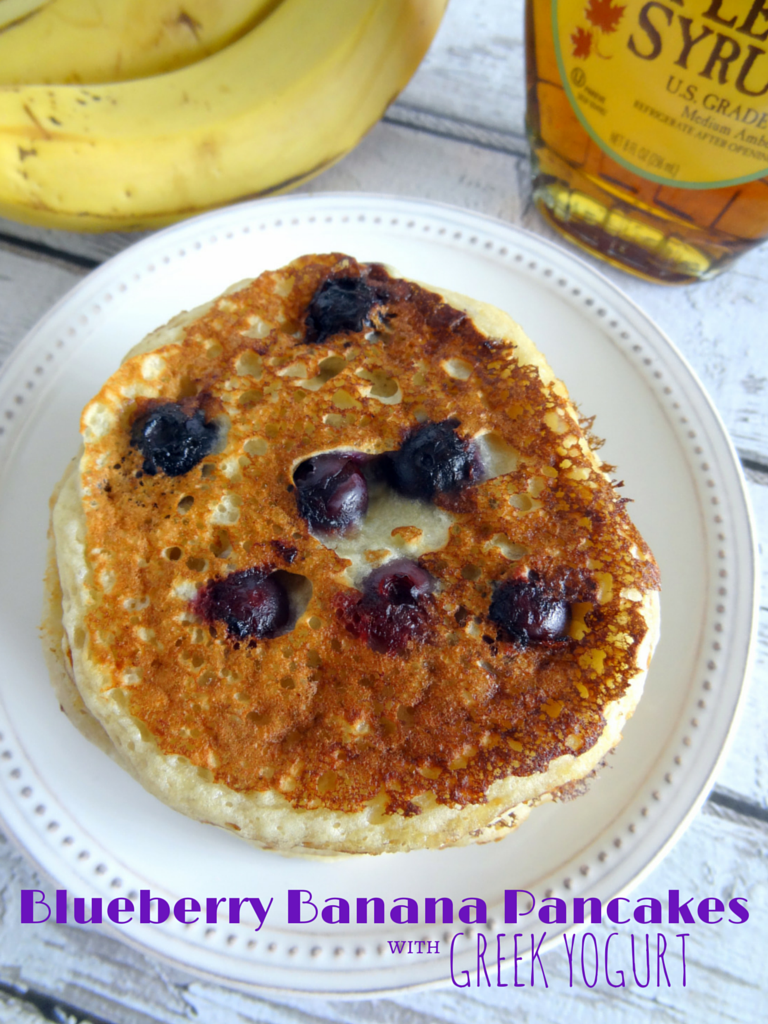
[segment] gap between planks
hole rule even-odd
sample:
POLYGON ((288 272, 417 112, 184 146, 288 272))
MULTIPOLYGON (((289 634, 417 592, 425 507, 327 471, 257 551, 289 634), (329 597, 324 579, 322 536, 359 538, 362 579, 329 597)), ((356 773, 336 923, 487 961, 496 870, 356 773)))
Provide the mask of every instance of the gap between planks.
POLYGON ((416 130, 455 141, 468 143, 487 149, 511 155, 528 157, 530 152, 526 136, 513 132, 505 131, 437 113, 398 101, 389 108, 382 120, 387 123, 416 130))
POLYGON ((727 818, 735 823, 741 824, 748 827, 755 827, 756 822, 761 826, 768 829, 768 808, 753 800, 746 799, 739 794, 723 787, 715 786, 708 796, 703 809, 708 813, 727 818))
MULTIPOLYGON (((40 1021, 46 1021, 58 1024, 116 1024, 111 1020, 88 1012, 83 1009, 33 989, 20 990, 0 980, 0 1013, 4 1007, 13 1011, 11 1019, 22 1024, 27 1021, 31 1024, 40 1021)), ((149 1024, 155 1023, 143 1015, 134 1017, 136 1024, 141 1024, 144 1020, 149 1024)))
POLYGON ((68 269, 75 267, 90 271, 101 265, 103 261, 69 252, 47 244, 2 232, 0 232, 0 247, 6 250, 29 258, 40 257, 45 262, 53 261, 66 264, 68 269))

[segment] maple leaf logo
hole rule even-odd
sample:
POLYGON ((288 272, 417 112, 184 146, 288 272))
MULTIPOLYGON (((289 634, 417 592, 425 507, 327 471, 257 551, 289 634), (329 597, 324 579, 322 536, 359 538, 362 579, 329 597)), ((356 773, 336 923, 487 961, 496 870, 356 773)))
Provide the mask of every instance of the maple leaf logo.
POLYGON ((587 20, 595 27, 606 33, 612 33, 616 31, 625 10, 625 6, 615 6, 611 0, 589 0, 585 13, 587 20))
POLYGON ((571 41, 573 44, 573 57, 586 59, 590 56, 592 41, 592 33, 579 26, 571 36, 571 41))

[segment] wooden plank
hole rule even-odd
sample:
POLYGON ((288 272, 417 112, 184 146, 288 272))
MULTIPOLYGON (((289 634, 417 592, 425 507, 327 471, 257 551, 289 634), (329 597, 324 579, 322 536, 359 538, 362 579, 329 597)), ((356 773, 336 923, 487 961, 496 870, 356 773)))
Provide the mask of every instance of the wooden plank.
POLYGON ((440 28, 427 55, 417 73, 400 96, 401 103, 450 118, 524 137, 524 113, 525 101, 523 23, 524 0, 484 0, 483 4, 451 0, 440 28))
MULTIPOLYGON (((760 617, 755 664, 740 727, 734 739, 730 754, 717 780, 717 784, 747 797, 763 806, 768 806, 768 712, 768 559, 762 558, 760 617)), ((768 528, 768 484, 750 482, 748 487, 758 529, 762 530, 763 539, 768 528)))
POLYGON ((78 1008, 44 995, 28 991, 16 993, 11 990, 11 986, 6 986, 9 991, 0 991, 0 1019, 5 1024, 38 1024, 54 1021, 64 1024, 113 1024, 103 1018, 98 1018, 92 1013, 85 1014, 78 1008))
POLYGON ((488 969, 493 985, 460 990, 447 983, 441 989, 371 1000, 346 1001, 238 994, 164 965, 95 931, 69 926, 18 924, 18 890, 42 886, 21 857, 4 844, 0 845, 0 882, 4 893, 0 951, 0 982, 24 987, 118 1024, 204 1022, 211 1024, 257 1021, 267 1024, 374 1021, 398 1024, 477 1020, 492 1024, 534 1020, 539 1024, 591 1024, 595 1020, 610 1020, 612 1024, 642 1024, 653 1011, 660 1024, 712 1020, 711 1007, 717 1005, 721 1019, 748 1024, 763 1022, 768 989, 763 942, 768 895, 765 867, 768 830, 752 823, 701 814, 669 856, 640 885, 632 897, 651 896, 665 900, 670 889, 680 889, 683 900, 716 897, 726 902, 736 896, 747 898, 751 918, 744 925, 722 924, 589 926, 602 956, 610 932, 619 932, 611 947, 611 973, 620 967, 629 981, 625 988, 611 989, 602 974, 592 990, 583 982, 578 951, 572 988, 568 958, 561 944, 542 958, 549 988, 544 988, 537 969, 537 984, 531 989, 529 967, 520 971, 527 987, 514 989, 512 975, 502 976, 510 988, 495 987, 495 970, 488 969), (641 989, 633 982, 629 934, 663 933, 669 945, 665 963, 671 981, 641 989), (686 931, 686 988, 682 987, 681 943, 674 936, 686 931))
POLYGON ((56 255, 71 256, 93 265, 103 262, 142 238, 147 236, 150 232, 118 232, 98 234, 80 233, 42 228, 17 222, 4 218, 0 218, 0 248, 7 247, 17 241, 22 244, 29 243, 30 247, 39 247, 41 256, 47 255, 55 259, 56 255))
POLYGON ((25 256, 0 246, 0 304, 3 314, 0 318, 0 365, 27 332, 54 303, 80 280, 86 271, 80 268, 36 257, 25 256))

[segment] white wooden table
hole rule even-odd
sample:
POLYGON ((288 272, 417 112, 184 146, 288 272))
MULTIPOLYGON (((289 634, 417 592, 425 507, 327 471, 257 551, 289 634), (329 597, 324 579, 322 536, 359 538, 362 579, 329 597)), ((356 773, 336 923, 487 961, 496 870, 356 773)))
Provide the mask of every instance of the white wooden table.
MULTIPOLYGON (((579 980, 570 988, 567 956, 558 950, 545 957, 549 988, 440 989, 363 1002, 240 995, 165 966, 95 932, 64 926, 21 927, 18 921, 18 891, 41 884, 24 858, 0 836, 0 1022, 80 1021, 140 1024, 155 1022, 192 1023, 359 1021, 424 1024, 428 1021, 534 1022, 635 1024, 653 1017, 656 1022, 768 1021, 768 577, 764 570, 760 644, 747 706, 730 755, 707 802, 679 844, 643 884, 643 894, 665 898, 669 888, 680 888, 695 896, 747 896, 751 915, 749 922, 726 933, 703 925, 688 928, 687 986, 610 988, 603 977, 592 990, 579 980)), ((361 190, 423 197, 461 205, 548 235, 530 203, 524 119, 522 0, 453 0, 434 46, 406 92, 354 153, 310 184, 307 191, 361 190)), ((696 369, 721 413, 741 457, 760 529, 768 526, 768 248, 765 244, 716 281, 673 290, 646 284, 595 263, 661 325, 696 369)), ((6 356, 47 308, 100 262, 135 241, 132 235, 81 236, 35 229, 0 220, 0 359, 6 356)), ((663 926, 672 944, 677 927, 663 926)), ((591 929, 606 938, 609 927, 591 929)))

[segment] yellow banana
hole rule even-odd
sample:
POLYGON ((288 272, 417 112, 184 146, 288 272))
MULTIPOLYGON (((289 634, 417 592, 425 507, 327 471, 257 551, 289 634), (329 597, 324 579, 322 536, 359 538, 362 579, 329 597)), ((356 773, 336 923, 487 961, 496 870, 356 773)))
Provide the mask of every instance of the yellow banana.
POLYGON ((232 201, 284 191, 320 172, 353 147, 405 85, 429 46, 447 0, 284 0, 272 14, 246 36, 212 56, 180 70, 146 79, 100 86, 36 86, 0 88, 0 215, 39 224, 77 230, 111 230, 156 227, 232 201))
POLYGON ((280 0, 0 0, 0 85, 72 83, 87 84, 128 80, 173 70, 210 55, 253 28, 276 7, 280 0))

